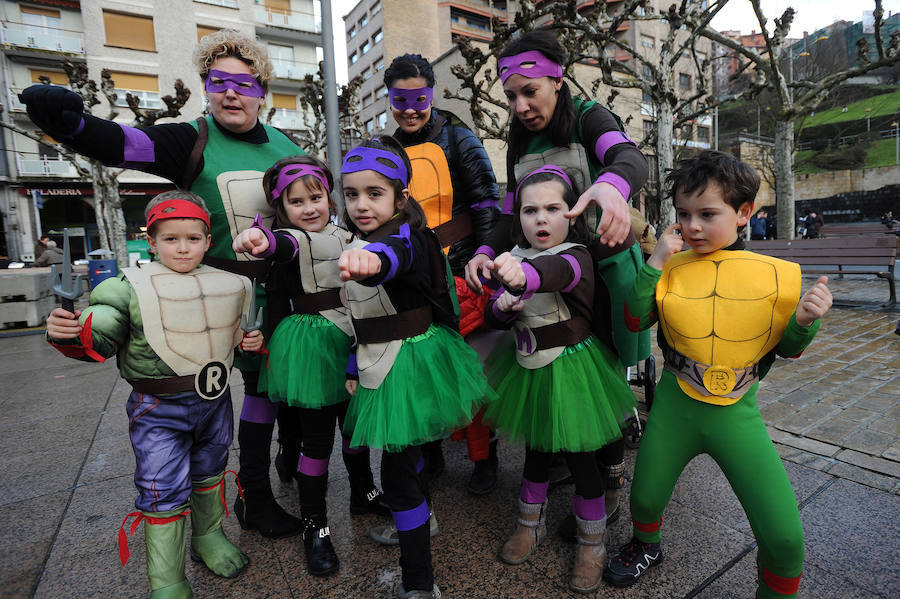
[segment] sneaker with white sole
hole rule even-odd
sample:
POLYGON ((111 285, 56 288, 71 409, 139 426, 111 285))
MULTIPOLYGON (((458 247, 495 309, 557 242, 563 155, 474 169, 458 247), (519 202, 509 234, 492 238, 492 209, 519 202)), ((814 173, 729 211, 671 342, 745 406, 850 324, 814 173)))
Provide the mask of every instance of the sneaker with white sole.
POLYGON ((636 538, 632 538, 630 542, 623 546, 619 551, 610 558, 603 574, 603 579, 617 587, 627 587, 633 584, 650 568, 660 563, 663 558, 660 543, 643 543, 636 538))

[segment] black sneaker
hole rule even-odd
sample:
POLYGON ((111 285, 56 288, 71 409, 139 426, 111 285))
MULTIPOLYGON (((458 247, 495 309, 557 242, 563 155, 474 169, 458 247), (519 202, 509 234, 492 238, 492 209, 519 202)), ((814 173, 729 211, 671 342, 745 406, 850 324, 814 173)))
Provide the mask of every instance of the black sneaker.
POLYGON ((644 543, 633 537, 632 540, 610 558, 603 574, 603 579, 615 587, 626 587, 633 584, 650 568, 661 562, 663 558, 660 543, 644 543))

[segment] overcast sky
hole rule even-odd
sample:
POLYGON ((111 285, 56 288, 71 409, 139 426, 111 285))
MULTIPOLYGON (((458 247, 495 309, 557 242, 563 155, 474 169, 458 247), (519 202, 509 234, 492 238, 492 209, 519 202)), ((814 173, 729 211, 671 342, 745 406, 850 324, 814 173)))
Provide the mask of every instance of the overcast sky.
MULTIPOLYGON (((762 0, 761 5, 771 28, 773 19, 781 16, 786 7, 793 6, 797 12, 789 36, 797 38, 802 37, 804 31, 812 32, 837 20, 845 20, 853 22, 861 20, 863 10, 873 10, 874 4, 873 0, 762 0)), ((759 28, 749 0, 731 0, 712 23, 713 27, 719 30, 739 30, 743 33, 748 33, 759 28)), ((337 78, 339 83, 347 82, 346 44, 343 18, 360 0, 332 0, 332 4, 335 40, 335 60, 337 64, 337 78)), ((883 0, 883 6, 886 13, 900 11, 900 0, 883 0)), ((415 0, 419 1, 435 1, 433 0, 415 0)))

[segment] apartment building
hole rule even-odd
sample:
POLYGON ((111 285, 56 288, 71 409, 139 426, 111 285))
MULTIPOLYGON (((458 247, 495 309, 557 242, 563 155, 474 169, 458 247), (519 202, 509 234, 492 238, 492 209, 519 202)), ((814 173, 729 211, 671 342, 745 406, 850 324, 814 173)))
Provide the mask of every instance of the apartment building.
POLYGON ((361 76, 364 80, 359 93, 361 104, 360 117, 369 135, 386 129, 392 131, 394 127, 387 98, 387 90, 383 83, 383 70, 395 57, 407 53, 417 53, 432 61, 453 48, 457 38, 464 37, 481 41, 492 40, 491 17, 506 20, 508 3, 504 0, 362 0, 344 17, 347 47, 348 73, 350 78, 361 76))
MULTIPOLYGON (((270 124, 295 132, 304 128, 296 96, 307 73, 315 74, 321 54, 321 21, 319 0, 146 0, 138 3, 121 0, 3 0, 0 4, 0 66, 5 90, 3 119, 26 129, 34 129, 16 94, 43 77, 60 86, 69 84, 62 66, 63 60, 85 64, 90 78, 100 83, 102 69, 110 69, 118 97, 113 108, 103 99, 92 114, 107 119, 112 108, 120 112, 115 121, 130 124, 133 116, 125 101, 126 93, 137 97, 144 108, 163 108, 162 96, 174 93, 175 79, 181 79, 192 94, 177 120, 184 121, 198 117, 204 110, 203 85, 190 59, 198 38, 223 28, 237 29, 254 36, 267 46, 276 73, 260 117, 265 120, 273 108, 270 124)), ((91 180, 79 178, 74 166, 48 147, 3 128, 0 173, 0 255, 28 261, 40 232, 59 232, 66 226, 77 235, 72 252, 78 256, 97 247, 91 180)), ((172 185, 161 178, 127 170, 118 178, 129 234, 136 234, 143 223, 143 208, 149 198, 172 185)))

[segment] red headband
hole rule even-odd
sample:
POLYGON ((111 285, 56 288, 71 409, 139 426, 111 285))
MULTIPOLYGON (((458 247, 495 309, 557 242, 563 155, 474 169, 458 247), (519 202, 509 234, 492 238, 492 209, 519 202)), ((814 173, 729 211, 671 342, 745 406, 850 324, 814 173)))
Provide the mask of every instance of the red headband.
POLYGON ((175 198, 161 202, 153 207, 148 214, 146 225, 148 230, 156 222, 160 220, 172 218, 193 218, 201 220, 206 224, 207 230, 211 227, 208 213, 202 208, 196 204, 188 200, 175 198))

